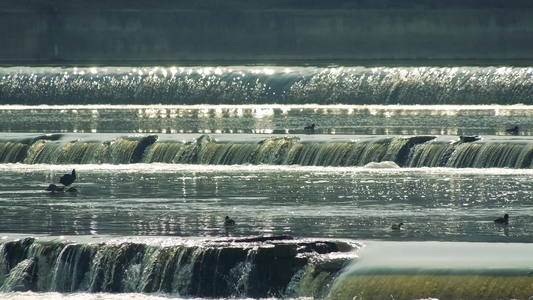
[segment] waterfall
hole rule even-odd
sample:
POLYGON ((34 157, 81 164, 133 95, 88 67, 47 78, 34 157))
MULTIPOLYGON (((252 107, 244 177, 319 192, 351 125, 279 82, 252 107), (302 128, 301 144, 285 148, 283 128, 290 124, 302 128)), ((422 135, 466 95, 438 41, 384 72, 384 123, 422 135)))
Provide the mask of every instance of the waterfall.
POLYGON ((407 165, 411 167, 442 167, 465 168, 531 168, 533 156, 533 145, 527 141, 523 142, 519 141, 506 141, 490 140, 471 143, 454 143, 439 141, 430 141, 426 143, 416 145, 410 158, 407 165))
MULTIPOLYGON (((142 159, 145 149, 156 141, 156 136, 133 136, 129 137, 122 137, 109 141, 86 141, 82 139, 71 141, 58 140, 54 141, 46 140, 39 140, 30 146, 24 161, 27 164, 99 164, 104 163, 117 164, 138 163, 142 159)), ((14 163, 19 161, 10 161, 14 163)))
POLYGON ((401 167, 501 168, 531 168, 533 164, 533 141, 526 137, 493 136, 488 138, 466 142, 450 136, 330 136, 324 135, 298 136, 224 135, 187 135, 190 140, 182 140, 179 135, 168 135, 162 136, 148 135, 117 136, 112 134, 98 135, 71 134, 62 136, 44 136, 30 137, 23 139, 6 137, 0 139, 0 163, 50 164, 117 164, 150 163, 222 165, 291 165, 348 167, 390 161, 401 167))
POLYGON ((22 161, 26 155, 27 151, 28 145, 22 143, 4 142, 0 142, 0 159, 1 157, 0 163, 4 163, 17 162, 22 161))
POLYGON ((3 292, 18 291, 51 292, 98 292, 125 293, 129 292, 150 293, 160 292, 190 297, 255 297, 284 296, 289 290, 289 284, 295 284, 295 275, 305 271, 318 273, 329 271, 324 276, 331 280, 354 255, 346 255, 332 267, 327 256, 344 251, 353 251, 357 245, 340 242, 304 240, 294 240, 288 237, 282 239, 263 237, 257 239, 206 241, 155 239, 147 242, 123 240, 114 240, 98 243, 75 243, 64 241, 55 241, 41 242, 33 238, 2 242, 0 249, 0 268, 3 273, 0 277, 0 287, 3 292))
POLYGON ((145 161, 149 163, 157 162, 170 163, 203 164, 259 164, 282 165, 329 166, 362 166, 370 162, 393 161, 400 165, 405 165, 412 147, 417 144, 426 142, 435 138, 434 136, 429 136, 385 138, 369 141, 321 142, 305 142, 296 137, 285 136, 281 137, 266 138, 258 143, 220 143, 213 139, 203 139, 203 143, 195 142, 189 142, 185 143, 175 142, 156 143, 150 150, 145 161))
POLYGON ((533 85, 531 68, 460 67, 452 68, 423 67, 389 68, 340 67, 336 68, 302 67, 163 67, 141 68, 130 67, 74 68, 45 68, 38 70, 27 68, 0 68, 0 104, 52 105, 73 104, 164 104, 185 105, 208 104, 303 104, 314 103, 323 105, 336 104, 364 105, 373 104, 384 105, 389 104, 464 105, 533 103, 530 91, 533 85))
POLYGON ((324 298, 337 300, 358 298, 371 299, 425 299, 429 298, 446 299, 528 299, 531 295, 531 244, 432 242, 396 242, 374 241, 365 244, 365 248, 358 253, 359 258, 346 267, 333 283, 324 298), (504 256, 500 253, 511 253, 514 255, 504 256))

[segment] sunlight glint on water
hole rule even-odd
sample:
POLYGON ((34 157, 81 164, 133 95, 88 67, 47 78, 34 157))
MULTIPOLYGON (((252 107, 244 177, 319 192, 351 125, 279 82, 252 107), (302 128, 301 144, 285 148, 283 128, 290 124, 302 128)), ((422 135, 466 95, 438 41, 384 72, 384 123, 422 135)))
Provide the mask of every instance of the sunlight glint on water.
POLYGON ((201 166, 185 165, 138 164, 134 165, 97 165, 55 166, 33 165, 2 165, 2 205, 8 218, 2 223, 0 231, 25 233, 80 234, 168 235, 189 236, 240 236, 268 234, 285 234, 303 237, 330 236, 359 239, 529 242, 533 235, 531 223, 530 179, 533 175, 530 171, 489 169, 481 171, 473 169, 455 170, 446 168, 428 169, 389 169, 257 166, 201 166), (80 191, 73 195, 50 195, 43 189, 61 173, 75 167, 80 177, 75 185, 80 191), (229 232, 221 225, 224 215, 231 215, 238 220, 239 226, 229 232), (505 228, 494 225, 492 220, 504 213, 511 214, 511 225, 505 228), (401 221, 406 224, 402 232, 390 232, 389 225, 401 221), (22 226, 19 217, 29 215, 22 226), (237 188, 231 183, 240 182, 237 188))
POLYGON ((528 256, 533 238, 532 164, 533 153, 531 91, 533 84, 531 68, 457 67, 453 68, 271 67, 178 67, 0 68, 0 103, 13 104, 0 106, 0 190, 2 246, 2 298, 17 299, 167 299, 210 299, 208 295, 245 298, 260 290, 269 291, 254 298, 297 299, 407 298, 525 298, 532 294, 528 273, 532 263, 528 256), (45 188, 76 168, 75 193, 48 193, 45 188), (295 241, 239 243, 241 239, 274 237, 295 237, 295 241), (286 280, 282 285, 260 286, 259 273, 286 280), (40 284, 39 293, 14 291, 32 289, 34 269, 40 284), (327 245, 341 245, 344 251, 318 254, 327 245), (495 224, 494 219, 506 213, 511 216, 508 226, 495 224), (278 271, 260 267, 265 259, 277 264, 278 271), (461 143, 459 136, 480 136, 480 140, 461 143), (236 227, 223 226, 225 215, 235 219, 236 227), (309 251, 309 239, 320 239, 317 248, 309 251), (170 241, 187 237, 184 249, 170 241), (347 247, 363 240, 364 250, 347 247), (521 129, 515 134, 505 131, 517 124, 521 129), (222 245, 204 247, 200 239, 222 245), (297 265, 309 254, 313 258, 303 266, 297 265), (391 230, 390 225, 404 223, 402 230, 391 230), (204 282, 203 290, 193 288, 197 282, 204 282), (118 241, 106 245, 107 236, 118 241), (216 270, 228 270, 225 278, 216 270), (231 291, 222 289, 223 283, 231 287, 231 291), (315 130, 303 129, 315 123, 315 130), (515 289, 511 293, 497 287, 515 289), (19 103, 48 105, 26 106, 19 103))

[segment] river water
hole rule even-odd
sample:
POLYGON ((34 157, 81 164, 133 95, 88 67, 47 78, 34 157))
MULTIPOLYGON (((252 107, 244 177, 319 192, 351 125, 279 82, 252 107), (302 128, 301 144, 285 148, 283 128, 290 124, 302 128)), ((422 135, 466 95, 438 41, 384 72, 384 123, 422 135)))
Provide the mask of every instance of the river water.
POLYGON ((245 67, 215 68, 171 68, 114 70, 71 68, 3 68, 0 87, 0 177, 2 297, 13 299, 163 299, 172 298, 215 299, 241 298, 352 299, 416 298, 463 299, 529 298, 532 294, 533 209, 532 190, 533 140, 530 123, 533 107, 528 104, 533 76, 530 69, 503 68, 405 69, 245 67), (49 192, 44 189, 75 168, 77 175, 73 192, 49 192), (510 214, 509 225, 495 224, 494 219, 510 214), (235 219, 236 226, 224 226, 225 215, 235 219), (356 84, 360 87, 339 95, 343 87, 356 84), (390 225, 403 222, 402 230, 392 230, 390 225), (429 99, 440 94, 436 106, 429 99), (475 137, 474 141, 461 140, 460 136, 475 137), (359 99, 374 99, 372 103, 360 103, 359 99), (506 132, 515 125, 519 132, 506 132), (315 130, 303 129, 315 123, 315 130))

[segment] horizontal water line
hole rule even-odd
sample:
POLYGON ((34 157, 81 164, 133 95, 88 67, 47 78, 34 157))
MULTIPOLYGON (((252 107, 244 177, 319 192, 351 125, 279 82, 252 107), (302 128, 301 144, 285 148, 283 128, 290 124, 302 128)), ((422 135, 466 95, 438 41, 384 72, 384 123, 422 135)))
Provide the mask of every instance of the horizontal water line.
POLYGON ((380 136, 322 135, 318 134, 298 135, 273 135, 266 137, 259 135, 236 134, 200 135, 151 135, 133 134, 127 135, 105 134, 37 134, 7 134, 0 139, 0 161, 4 163, 47 164, 107 164, 156 163, 222 165, 292 165, 315 166, 363 166, 373 163, 392 163, 386 166, 404 167, 505 168, 530 169, 533 159, 533 139, 526 136, 469 136, 465 137, 424 135, 420 136, 380 136))

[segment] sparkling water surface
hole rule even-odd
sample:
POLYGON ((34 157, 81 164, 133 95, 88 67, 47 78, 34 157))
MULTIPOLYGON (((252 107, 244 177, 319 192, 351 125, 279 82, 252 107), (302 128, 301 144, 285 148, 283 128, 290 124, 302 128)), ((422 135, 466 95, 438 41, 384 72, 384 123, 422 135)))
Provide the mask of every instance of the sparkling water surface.
MULTIPOLYGON (((105 164, 0 164, 0 234, 3 241, 31 236, 53 239, 70 237, 97 242, 104 238, 213 239, 239 237, 285 235, 301 238, 343 239, 365 243, 359 265, 373 269, 386 258, 404 252, 402 261, 388 260, 389 273, 403 261, 408 268, 418 263, 417 252, 436 263, 436 248, 448 254, 446 264, 465 252, 473 258, 480 248, 485 255, 494 250, 506 252, 522 251, 518 263, 530 268, 528 253, 533 237, 532 169, 498 168, 399 168, 394 163, 384 162, 355 167, 330 167, 287 165, 196 165, 167 163, 105 164), (77 170, 76 193, 49 193, 45 188, 73 169, 77 170), (497 225, 492 221, 506 213, 511 216, 509 226, 497 225), (236 226, 231 228, 222 225, 226 215, 236 220, 236 226), (390 225, 404 222, 402 231, 391 230, 390 225)), ((481 135, 486 142, 529 143, 533 107, 516 103, 528 103, 532 69, 488 68, 432 69, 428 68, 391 69, 335 68, 322 71, 311 68, 241 68, 236 71, 197 68, 176 79, 159 69, 153 72, 129 68, 126 73, 115 72, 110 75, 99 69, 69 70, 58 68, 3 70, 3 91, 16 91, 20 84, 28 91, 36 90, 34 100, 60 99, 61 105, 22 106, 16 105, 0 106, 0 138, 50 133, 62 133, 73 136, 89 133, 97 139, 116 134, 158 134, 162 140, 177 134, 199 137, 203 134, 214 134, 233 139, 241 133, 262 141, 272 135, 305 136, 305 140, 332 140, 342 135, 372 136, 377 135, 436 135, 443 139, 460 135, 481 135), (191 95, 178 95, 190 102, 186 105, 141 105, 148 95, 157 100, 167 92, 158 88, 188 83, 193 91, 191 95), (290 105, 283 102, 293 100, 297 103, 339 103, 354 98, 372 101, 371 105, 290 105), (136 105, 100 105, 101 96, 135 100, 136 105), (223 101, 225 105, 196 105, 206 94, 223 101), (62 103, 77 93, 90 105, 62 103), (107 90, 112 91, 118 83, 126 83, 121 95, 101 94, 107 90), (508 135, 506 129, 520 125, 519 137, 508 135), (425 105, 389 105, 406 100, 425 105), (230 81, 236 81, 229 93, 222 88, 230 81), (302 129, 313 123, 317 125, 314 133, 302 129), (478 86, 476 77, 491 83, 478 86), (346 88, 359 83, 360 90, 346 88), (91 88, 99 84, 105 87, 101 90, 91 88), (278 104, 266 105, 272 98, 278 104), (422 82, 430 83, 425 87, 418 85, 422 82), (441 88, 449 88, 444 95, 441 88)), ((164 299, 181 297, 167 294, 49 293, 12 292, 0 294, 2 299, 164 299)), ((344 290, 350 290, 350 270, 357 274, 357 260, 345 273, 344 290)), ((490 265, 498 254, 480 258, 480 265, 490 265)), ((15 92, 10 97, 26 97, 15 92)), ((423 297, 434 296, 428 291, 423 297)))
POLYGON ((296 237, 320 237, 409 241, 531 242, 533 238, 533 202, 531 198, 531 180, 533 172, 529 170, 487 169, 417 168, 406 169, 388 168, 386 164, 352 168, 281 166, 224 166, 149 164, 115 165, 39 165, 5 164, 0 167, 0 203, 4 216, 0 228, 0 232, 64 235, 133 235, 206 236, 210 237, 264 235, 290 235, 296 237), (44 191, 48 184, 57 181, 60 174, 67 172, 75 167, 79 175, 75 185, 78 193, 51 193, 44 191), (507 212, 511 217, 510 226, 498 226, 492 221, 507 212), (230 229, 223 227, 223 219, 227 214, 235 219, 238 225, 230 229), (404 222, 404 229, 399 232, 390 230, 390 224, 404 222))

